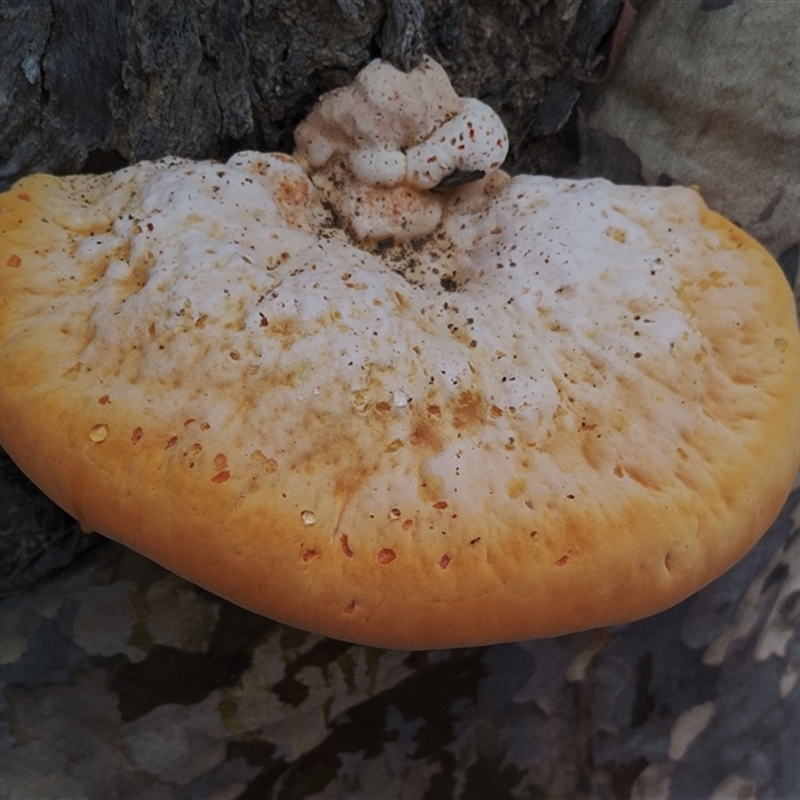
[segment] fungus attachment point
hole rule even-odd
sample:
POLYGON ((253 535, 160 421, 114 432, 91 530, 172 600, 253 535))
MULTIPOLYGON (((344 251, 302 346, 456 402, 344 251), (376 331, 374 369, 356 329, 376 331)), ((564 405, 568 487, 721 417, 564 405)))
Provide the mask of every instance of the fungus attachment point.
POLYGON ((223 164, 166 158, 105 175, 25 177, 0 199, 0 444, 47 494, 92 527, 248 609, 324 634, 380 647, 443 648, 542 637, 633 620, 677 603, 734 564, 775 518, 800 465, 800 338, 792 292, 776 262, 751 238, 708 208, 691 188, 625 187, 502 172, 508 141, 497 114, 480 102, 457 96, 441 67, 429 59, 407 74, 373 61, 351 85, 326 94, 297 130, 295 155, 242 152, 223 164))

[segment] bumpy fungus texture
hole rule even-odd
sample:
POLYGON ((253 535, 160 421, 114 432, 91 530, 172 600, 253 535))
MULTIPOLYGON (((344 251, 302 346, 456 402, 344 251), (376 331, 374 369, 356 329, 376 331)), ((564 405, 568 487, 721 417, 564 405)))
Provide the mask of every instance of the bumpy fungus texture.
POLYGON ((666 608, 710 581, 742 556, 774 519, 792 483, 800 458, 800 339, 791 291, 773 259, 748 236, 712 211, 692 189, 627 187, 503 174, 506 135, 495 113, 476 101, 459 99, 438 65, 428 61, 407 76, 377 61, 350 86, 326 95, 297 131, 297 157, 242 152, 225 164, 166 159, 99 176, 25 178, 0 199, 0 443, 49 495, 78 519, 242 605, 289 623, 352 641, 411 648, 465 645, 552 635, 633 619, 666 608), (446 185, 462 173, 484 176, 456 188, 446 185))
POLYGON ((357 239, 406 241, 431 234, 441 222, 447 200, 431 191, 455 172, 484 174, 498 170, 505 159, 508 147, 507 133, 495 111, 474 98, 458 98, 441 66, 427 58, 420 66, 407 75, 380 61, 374 61, 359 74, 353 85, 331 92, 322 99, 296 131, 297 154, 314 177, 314 181, 332 201, 357 239))

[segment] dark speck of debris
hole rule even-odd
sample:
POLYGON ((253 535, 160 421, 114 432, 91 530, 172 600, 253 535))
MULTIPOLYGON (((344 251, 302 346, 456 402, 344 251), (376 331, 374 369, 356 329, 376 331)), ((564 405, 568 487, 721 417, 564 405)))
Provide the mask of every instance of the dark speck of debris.
POLYGON ((464 170, 456 170, 439 182, 438 187, 443 188, 451 188, 459 186, 482 179, 485 175, 485 172, 481 170, 474 170, 470 171, 464 170))
POLYGON ((379 241, 375 245, 375 251, 379 254, 383 254, 390 250, 394 247, 394 241, 393 237, 388 237, 379 241))

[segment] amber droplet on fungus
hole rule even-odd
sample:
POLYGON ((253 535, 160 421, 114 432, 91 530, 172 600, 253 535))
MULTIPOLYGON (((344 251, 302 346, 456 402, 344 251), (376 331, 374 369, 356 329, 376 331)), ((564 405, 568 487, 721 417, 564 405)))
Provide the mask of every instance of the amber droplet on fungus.
POLYGON ((89 437, 92 442, 98 443, 102 442, 107 438, 109 431, 108 426, 104 424, 96 424, 91 429, 89 433, 89 437))

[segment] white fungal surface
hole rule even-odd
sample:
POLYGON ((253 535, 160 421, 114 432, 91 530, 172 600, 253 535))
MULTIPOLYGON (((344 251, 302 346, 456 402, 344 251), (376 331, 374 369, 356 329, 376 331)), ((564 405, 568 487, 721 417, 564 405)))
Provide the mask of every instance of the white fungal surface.
MULTIPOLYGON (((286 394, 314 401, 318 385, 361 391, 372 406, 383 400, 449 395, 478 387, 488 402, 548 428, 565 401, 565 385, 590 408, 601 402, 593 389, 612 374, 648 384, 661 395, 669 393, 670 361, 660 360, 657 375, 644 366, 659 353, 702 352, 702 343, 688 324, 678 297, 680 274, 674 269, 654 269, 654 264, 676 262, 669 248, 686 253, 704 244, 674 237, 667 246, 665 212, 677 204, 688 214, 701 202, 692 191, 676 189, 657 197, 598 181, 581 184, 527 176, 508 181, 477 211, 459 214, 458 192, 454 194, 438 235, 416 249, 372 251, 356 247, 342 234, 321 226, 314 231, 288 226, 269 188, 250 171, 254 162, 240 155, 229 166, 161 163, 139 169, 139 189, 106 234, 87 240, 86 248, 111 259, 98 283, 92 326, 97 335, 84 352, 85 363, 102 362, 111 346, 123 354, 124 368, 169 384, 179 365, 196 360, 203 384, 222 385, 258 375, 278 374, 291 362, 297 376, 286 394), (126 262, 109 256, 124 245, 132 255, 126 262), (213 340, 204 341, 202 330, 213 322, 213 340)), ((307 179, 281 160, 269 163, 268 173, 288 174, 296 196, 310 196, 307 179)), ((305 228, 315 224, 311 205, 290 208, 305 228)), ((617 414, 621 427, 626 416, 621 395, 617 414)), ((604 394, 605 403, 615 403, 613 390, 604 394)), ((615 418, 609 407, 604 420, 615 418)))
POLYGON ((446 177, 456 170, 469 171, 491 172, 499 168, 507 155, 508 143, 507 134, 500 119, 493 109, 474 98, 466 98, 460 112, 435 130, 427 139, 407 151, 407 181, 413 186, 421 190, 434 188, 446 177))
POLYGON ((353 84, 327 93, 296 131, 297 153, 319 185, 335 185, 341 192, 330 192, 331 198, 357 238, 407 240, 430 233, 441 220, 440 201, 428 193, 455 171, 488 174, 500 168, 508 151, 508 136, 501 120, 492 108, 474 98, 458 98, 441 66, 428 59, 407 75, 376 59, 361 72, 353 84))

